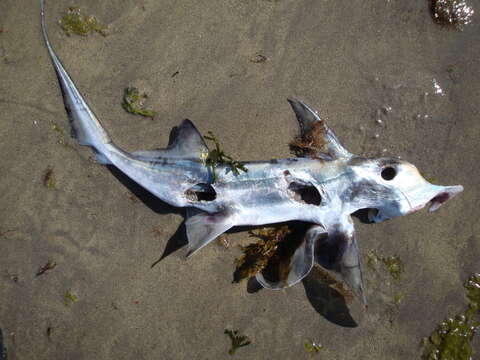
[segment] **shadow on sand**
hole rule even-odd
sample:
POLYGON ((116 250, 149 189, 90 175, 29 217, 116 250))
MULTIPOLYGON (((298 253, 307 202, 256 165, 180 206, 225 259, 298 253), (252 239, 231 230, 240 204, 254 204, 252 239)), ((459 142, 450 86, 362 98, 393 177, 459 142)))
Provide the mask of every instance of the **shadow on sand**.
POLYGON ((357 324, 351 315, 345 299, 341 293, 328 285, 323 279, 318 268, 314 267, 308 276, 302 281, 306 294, 307 298, 314 309, 327 320, 337 325, 344 327, 357 327, 357 324))
MULTIPOLYGON (((353 319, 344 297, 340 292, 329 286, 328 282, 325 282, 324 277, 319 273, 319 269, 314 267, 308 276, 302 280, 306 295, 308 300, 315 311, 327 320, 339 326, 352 328, 358 326, 357 322, 353 319)), ((254 278, 250 278, 247 283, 247 293, 255 293, 264 289, 260 283, 254 278)))
MULTIPOLYGON (((172 213, 181 215, 185 217, 185 213, 184 209, 174 207, 164 202, 139 185, 115 167, 107 164, 107 167, 114 177, 140 200, 144 204, 154 212, 160 214, 168 214, 172 213)), ((182 223, 175 233, 169 239, 163 253, 151 266, 152 268, 166 257, 178 250, 187 244, 187 241, 184 222, 182 223)))

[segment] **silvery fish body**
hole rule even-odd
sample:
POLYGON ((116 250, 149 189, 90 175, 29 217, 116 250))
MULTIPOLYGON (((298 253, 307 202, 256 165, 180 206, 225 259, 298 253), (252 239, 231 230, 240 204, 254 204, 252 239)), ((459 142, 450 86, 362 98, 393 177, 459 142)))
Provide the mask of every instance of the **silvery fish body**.
POLYGON ((42 33, 60 83, 73 134, 80 144, 91 147, 100 163, 113 165, 134 181, 168 204, 187 208, 186 225, 189 253, 192 254, 232 227, 242 225, 261 225, 296 220, 313 224, 292 256, 289 270, 283 279, 269 279, 259 272, 256 279, 265 287, 275 289, 293 285, 307 275, 316 260, 321 263, 322 249, 333 247, 337 249, 331 265, 340 270, 345 280, 357 295, 365 302, 358 248, 351 214, 362 209, 368 209, 370 222, 379 222, 416 211, 431 203, 431 211, 435 210, 443 203, 463 190, 462 186, 436 186, 426 181, 412 164, 392 158, 365 158, 351 154, 311 108, 298 100, 289 100, 299 122, 301 134, 305 134, 321 122, 325 146, 307 157, 242 163, 248 171, 237 174, 228 166, 220 165, 215 168, 216 178, 214 184, 212 170, 204 164, 209 151, 202 137, 191 121, 185 120, 173 130, 170 144, 165 149, 128 153, 117 147, 77 89, 52 48, 46 32, 44 13, 44 0, 41 0, 42 33))

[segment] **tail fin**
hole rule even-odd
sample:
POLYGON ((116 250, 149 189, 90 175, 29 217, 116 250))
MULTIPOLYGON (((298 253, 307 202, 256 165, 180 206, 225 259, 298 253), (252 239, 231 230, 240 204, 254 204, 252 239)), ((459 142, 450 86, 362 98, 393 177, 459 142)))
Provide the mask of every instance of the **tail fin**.
POLYGON ((103 164, 107 160, 103 154, 105 144, 111 143, 111 138, 101 124, 80 93, 77 89, 72 80, 54 51, 50 43, 46 29, 45 18, 45 0, 41 0, 41 22, 43 37, 59 81, 62 92, 65 107, 72 129, 71 133, 72 137, 76 138, 80 144, 92 147, 100 158, 104 157, 103 164))

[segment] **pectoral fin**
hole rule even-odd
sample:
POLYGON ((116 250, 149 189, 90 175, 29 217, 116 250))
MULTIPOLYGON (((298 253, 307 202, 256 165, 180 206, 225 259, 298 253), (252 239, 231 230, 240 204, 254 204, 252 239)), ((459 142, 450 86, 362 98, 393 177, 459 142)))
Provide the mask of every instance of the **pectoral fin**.
POLYGON ((201 212, 190 217, 189 216, 185 222, 186 230, 188 241, 188 257, 206 245, 220 235, 234 226, 233 217, 227 213, 223 212, 212 214, 201 212))
POLYGON ((356 239, 354 235, 350 238, 349 238, 343 250, 343 254, 339 260, 340 270, 343 278, 352 290, 360 299, 365 306, 367 301, 364 289, 360 259, 358 247, 356 239))
POLYGON ((325 229, 321 226, 312 226, 305 234, 303 240, 293 254, 291 258, 277 264, 276 275, 275 277, 268 277, 267 273, 261 272, 256 275, 256 279, 263 287, 271 289, 280 289, 291 286, 299 282, 309 273, 313 266, 314 262, 314 245, 318 237, 325 233, 325 229))
POLYGON ((367 304, 363 282, 360 258, 358 246, 356 239, 352 221, 350 218, 328 229, 328 237, 317 242, 315 250, 316 261, 325 268, 335 270, 340 272, 345 282, 357 297, 359 297, 363 304, 367 304))

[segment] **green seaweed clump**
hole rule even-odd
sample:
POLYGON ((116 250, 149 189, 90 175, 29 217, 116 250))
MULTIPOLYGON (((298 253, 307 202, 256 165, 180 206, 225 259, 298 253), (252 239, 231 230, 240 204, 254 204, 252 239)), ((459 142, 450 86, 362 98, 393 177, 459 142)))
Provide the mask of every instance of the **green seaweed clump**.
POLYGON ((239 162, 235 160, 230 156, 225 154, 224 150, 221 150, 219 142, 211 131, 209 131, 207 136, 204 136, 205 139, 214 142, 215 148, 209 151, 205 161, 206 166, 210 168, 212 172, 212 183, 215 183, 217 177, 216 174, 215 169, 218 165, 223 164, 229 166, 231 170, 235 175, 239 175, 240 171, 247 172, 249 171, 244 165, 239 162))
POLYGON ((57 142, 62 145, 65 145, 65 134, 62 128, 57 125, 57 124, 52 122, 52 128, 57 134, 57 142))
POLYGON ((148 97, 148 95, 144 93, 140 94, 139 90, 134 87, 127 87, 124 91, 122 106, 128 113, 136 114, 142 116, 147 117, 153 120, 158 113, 152 110, 144 108, 144 102, 148 97))
POLYGON ((480 327, 480 323, 478 317, 480 310, 480 274, 473 274, 464 285, 467 291, 467 296, 469 303, 467 310, 459 314, 454 318, 450 318, 440 324, 434 332, 427 338, 423 340, 424 350, 422 357, 425 360, 471 360, 473 353, 471 342, 476 332, 480 327))
POLYGON ((310 340, 304 342, 304 347, 306 351, 313 354, 314 353, 319 353, 320 351, 323 347, 322 345, 310 340))
POLYGON ((268 264, 270 259, 275 255, 279 243, 284 239, 286 235, 290 233, 288 226, 283 226, 279 228, 267 228, 261 229, 256 232, 252 231, 249 232, 249 236, 259 238, 259 241, 245 246, 240 246, 244 254, 238 259, 236 259, 236 269, 234 273, 234 282, 239 282, 244 279, 253 277, 259 272, 263 270, 268 264))
POLYGON ((380 257, 375 250, 373 250, 369 252, 367 256, 367 266, 373 270, 377 270, 378 264, 380 263, 381 259, 380 257))
POLYGON ((396 280, 400 280, 402 274, 404 270, 404 266, 402 260, 397 256, 381 256, 375 251, 371 251, 367 257, 367 265, 374 270, 376 270, 379 263, 383 263, 387 268, 391 276, 396 280))
POLYGON ((81 11, 79 7, 72 6, 68 8, 67 12, 63 18, 59 20, 59 24, 65 32, 68 37, 73 33, 78 35, 85 36, 89 35, 93 31, 97 32, 104 36, 107 36, 106 26, 98 22, 94 16, 90 16, 84 15, 81 11))
POLYGON ((236 330, 231 330, 225 329, 224 334, 228 335, 231 341, 231 347, 228 352, 232 357, 238 349, 245 346, 250 345, 251 343, 248 339, 248 337, 244 335, 238 335, 238 331, 236 330))
POLYGON ((461 314, 454 319, 451 318, 441 323, 428 339, 424 341, 426 348, 422 358, 426 360, 471 360, 473 351, 470 344, 476 331, 479 326, 478 322, 467 318, 465 315, 461 314))
POLYGON ((78 297, 73 293, 71 291, 67 291, 64 296, 64 302, 65 306, 69 306, 69 305, 77 302, 78 301, 78 297))
POLYGON ((399 305, 402 303, 404 296, 404 294, 400 292, 398 292, 394 294, 393 299, 393 303, 398 306, 399 305))
POLYGON ((404 267, 403 268, 403 263, 398 256, 390 256, 382 258, 382 261, 389 271, 390 275, 396 280, 399 280, 403 271, 404 267))
POLYGON ((467 297, 469 300, 469 308, 467 311, 467 315, 470 316, 480 313, 480 274, 478 273, 469 277, 468 281, 463 285, 467 290, 467 297))

